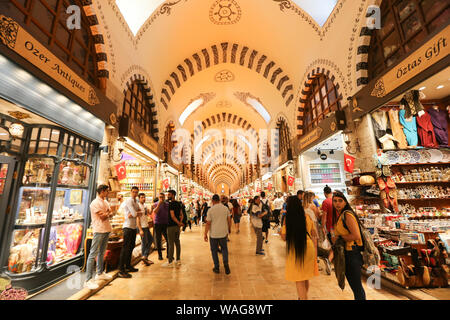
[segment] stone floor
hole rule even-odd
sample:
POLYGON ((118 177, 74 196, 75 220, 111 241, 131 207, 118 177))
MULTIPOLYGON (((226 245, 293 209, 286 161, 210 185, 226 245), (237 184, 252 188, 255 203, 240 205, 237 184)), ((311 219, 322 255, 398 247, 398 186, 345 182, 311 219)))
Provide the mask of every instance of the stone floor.
MULTIPOLYGON (((265 247, 266 256, 255 256, 255 236, 248 221, 248 217, 242 217, 240 234, 233 229, 230 236, 229 249, 229 262, 231 271, 231 275, 225 275, 222 267, 220 275, 212 272, 213 265, 208 243, 203 240, 203 228, 193 226, 193 230, 181 234, 182 259, 182 266, 174 268, 165 268, 161 266, 164 261, 158 261, 157 254, 153 253, 150 257, 156 264, 147 267, 141 262, 136 266, 140 270, 130 279, 117 279, 93 296, 89 300, 204 300, 296 300, 297 296, 295 284, 284 279, 285 254, 285 244, 274 230, 270 230, 269 242, 265 247)), ((316 277, 310 281, 309 299, 316 300, 353 300, 353 295, 347 283, 343 292, 338 286, 333 272, 331 277, 322 272, 320 276, 316 277)), ((406 300, 406 297, 398 296, 384 290, 370 289, 364 284, 368 300, 406 300)))

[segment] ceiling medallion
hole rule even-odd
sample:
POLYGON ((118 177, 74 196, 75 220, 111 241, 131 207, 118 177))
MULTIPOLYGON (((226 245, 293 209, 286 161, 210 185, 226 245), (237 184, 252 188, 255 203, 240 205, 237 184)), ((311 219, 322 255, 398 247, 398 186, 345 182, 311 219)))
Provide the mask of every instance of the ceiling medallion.
POLYGON ((222 70, 215 75, 215 81, 218 82, 230 82, 235 80, 235 76, 234 75, 231 71, 227 70, 222 70))
POLYGON ((217 103, 216 107, 222 109, 227 108, 231 108, 232 106, 231 102, 227 100, 222 100, 217 103))
POLYGON ((237 23, 241 17, 241 8, 235 0, 217 0, 213 5, 210 10, 209 14, 211 22, 218 25, 229 25, 237 23))
POLYGON ((17 111, 8 111, 8 114, 13 117, 19 120, 22 120, 30 118, 31 116, 28 114, 17 111))

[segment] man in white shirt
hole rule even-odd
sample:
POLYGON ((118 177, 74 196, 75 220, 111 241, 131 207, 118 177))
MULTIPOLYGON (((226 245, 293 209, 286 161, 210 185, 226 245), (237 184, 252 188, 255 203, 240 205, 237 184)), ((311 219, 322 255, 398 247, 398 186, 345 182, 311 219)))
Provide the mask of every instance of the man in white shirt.
POLYGON ((262 217, 268 213, 262 210, 262 204, 259 196, 255 196, 249 213, 251 218, 251 222, 255 232, 257 238, 256 251, 256 255, 265 255, 263 251, 263 243, 262 228, 263 226, 262 217))
POLYGON ((94 267, 95 263, 95 259, 97 256, 97 275, 96 279, 101 280, 109 280, 113 277, 103 272, 104 264, 104 255, 107 247, 109 236, 112 230, 109 218, 113 215, 106 198, 109 188, 107 185, 100 185, 97 189, 97 196, 95 200, 93 200, 90 206, 91 216, 91 224, 94 234, 87 262, 87 274, 85 286, 93 291, 99 287, 93 280, 95 272, 94 267))
POLYGON ((149 218, 151 221, 151 216, 149 210, 145 207, 146 197, 145 193, 139 193, 139 208, 143 213, 141 217, 137 216, 137 224, 142 241, 141 247, 142 251, 142 259, 143 263, 147 266, 155 263, 148 259, 150 252, 151 246, 153 242, 153 238, 149 229, 149 218))
POLYGON ((283 208, 284 201, 281 195, 281 193, 279 193, 278 192, 277 197, 273 202, 274 209, 273 214, 275 221, 277 227, 279 224, 279 219, 281 211, 283 208))
POLYGON ((212 198, 212 207, 208 210, 206 219, 207 223, 205 228, 204 239, 206 243, 208 240, 208 232, 211 231, 209 241, 210 239, 210 246, 214 265, 213 272, 218 273, 220 272, 219 265, 218 251, 220 246, 222 251, 223 261, 226 274, 230 274, 230 270, 228 262, 227 235, 231 232, 231 215, 228 208, 220 203, 220 198, 216 193, 212 198))
POLYGON ((137 201, 137 197, 139 192, 138 188, 134 186, 131 190, 131 198, 125 201, 124 212, 125 220, 123 226, 123 245, 120 256, 119 263, 119 271, 118 276, 122 278, 131 278, 130 272, 136 272, 139 270, 131 266, 132 252, 135 247, 136 236, 137 228, 137 217, 142 215, 137 201))

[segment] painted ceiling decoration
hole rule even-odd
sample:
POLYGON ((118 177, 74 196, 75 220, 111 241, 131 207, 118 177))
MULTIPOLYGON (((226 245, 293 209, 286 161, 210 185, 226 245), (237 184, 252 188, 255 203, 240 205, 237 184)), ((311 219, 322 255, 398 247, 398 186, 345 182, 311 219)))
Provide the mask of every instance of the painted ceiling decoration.
POLYGON ((311 26, 319 36, 321 40, 324 38, 343 6, 346 0, 319 0, 321 1, 313 0, 271 0, 279 5, 280 10, 284 12, 289 10, 296 14, 311 26))
POLYGON ((231 82, 235 80, 235 76, 234 75, 231 71, 227 70, 222 70, 216 74, 214 80, 217 82, 231 82))
POLYGON ((230 63, 242 66, 258 73, 271 82, 281 94, 286 106, 289 106, 294 98, 294 89, 289 77, 278 65, 278 64, 263 54, 246 46, 242 46, 235 43, 225 42, 213 45, 200 51, 185 59, 183 63, 179 64, 176 69, 170 75, 164 83, 161 93, 161 103, 167 109, 172 98, 178 88, 191 77, 197 73, 217 65, 224 63, 230 63))
POLYGON ((196 110, 202 107, 215 98, 216 94, 211 92, 209 93, 203 93, 198 96, 192 100, 190 102, 186 108, 180 116, 179 119, 180 124, 183 125, 187 118, 193 114, 196 110))
POLYGON ((210 10, 209 15, 211 22, 217 25, 227 25, 236 24, 240 20, 242 13, 241 7, 239 5, 236 0, 218 0, 211 6, 210 10))
MULTIPOLYGON (((169 1, 161 0, 108 0, 110 5, 111 6, 115 6, 122 15, 129 29, 137 41, 138 41, 149 27, 159 16, 164 15, 170 16, 175 5, 179 4, 182 0, 173 0, 169 1)), ((185 3, 188 0, 184 0, 185 3)))
POLYGON ((266 123, 270 123, 271 117, 267 110, 263 105, 262 101, 258 98, 247 92, 235 92, 234 94, 236 98, 237 98, 242 102, 248 106, 252 108, 264 119, 266 123))

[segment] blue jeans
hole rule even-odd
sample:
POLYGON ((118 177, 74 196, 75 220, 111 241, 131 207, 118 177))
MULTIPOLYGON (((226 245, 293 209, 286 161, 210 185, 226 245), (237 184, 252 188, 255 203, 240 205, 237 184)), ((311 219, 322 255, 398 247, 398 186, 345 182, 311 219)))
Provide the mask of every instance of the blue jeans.
POLYGON ((109 233, 95 233, 93 238, 87 263, 87 275, 86 282, 93 278, 94 274, 94 269, 95 259, 97 256, 97 273, 98 275, 102 274, 104 266, 104 255, 106 250, 109 237, 109 233))
POLYGON ((219 245, 220 245, 222 253, 223 261, 224 265, 228 265, 228 254, 227 241, 227 237, 223 238, 210 238, 210 246, 213 260, 215 268, 218 269, 219 267, 219 262, 218 253, 219 245))
POLYGON ((142 228, 144 235, 142 239, 142 243, 141 247, 142 251, 142 256, 146 258, 149 256, 152 243, 153 243, 153 237, 148 227, 146 228, 142 228))
POLYGON ((362 285, 361 278, 361 270, 363 263, 362 257, 361 253, 358 248, 354 247, 352 251, 345 251, 345 266, 346 268, 345 275, 350 286, 353 292, 355 300, 366 300, 366 297, 364 289, 362 285))

